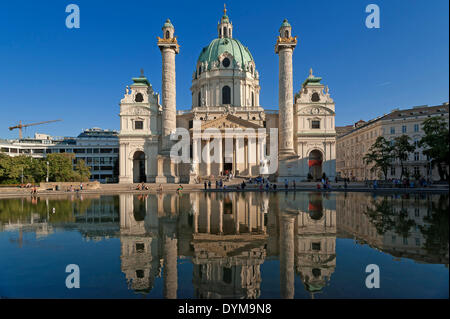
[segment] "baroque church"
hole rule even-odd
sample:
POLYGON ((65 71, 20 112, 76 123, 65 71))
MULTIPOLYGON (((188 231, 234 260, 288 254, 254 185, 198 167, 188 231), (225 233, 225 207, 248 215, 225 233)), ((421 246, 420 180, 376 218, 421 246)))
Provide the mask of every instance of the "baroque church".
POLYGON ((235 176, 248 177, 263 176, 268 163, 276 165, 276 172, 264 175, 274 181, 300 181, 321 179, 323 173, 332 180, 335 176, 335 105, 328 88, 321 83, 322 78, 314 76, 312 71, 294 95, 292 58, 298 37, 292 35, 292 28, 287 19, 283 21, 276 39, 275 52, 279 57, 279 110, 265 110, 260 103, 259 73, 250 50, 234 37, 235 29, 225 10, 217 26, 217 37, 201 50, 192 75, 192 106, 190 110, 176 110, 176 78, 175 59, 180 50, 174 27, 169 19, 162 27, 162 37, 158 37, 157 43, 162 55, 162 86, 161 99, 141 70, 140 77, 133 78, 133 83, 126 87, 125 94, 120 103, 120 131, 119 136, 120 152, 120 183, 152 182, 161 183, 195 183, 202 179, 231 173, 235 176), (190 133, 190 163, 177 163, 171 159, 171 150, 176 141, 173 136, 177 128, 184 128, 190 133), (218 144, 204 134, 210 129, 217 129, 223 133, 230 128, 235 129, 232 137, 223 134, 218 144), (273 131, 278 132, 272 147, 269 136, 273 131), (213 157, 220 160, 207 160, 213 157), (226 149, 225 144, 233 146, 226 149), (202 123, 197 128, 195 123, 202 123))

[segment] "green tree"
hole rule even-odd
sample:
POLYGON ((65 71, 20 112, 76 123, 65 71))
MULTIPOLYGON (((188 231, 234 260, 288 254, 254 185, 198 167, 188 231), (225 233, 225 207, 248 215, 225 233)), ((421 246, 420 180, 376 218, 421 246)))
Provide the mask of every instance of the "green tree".
POLYGON ((391 162, 393 158, 392 152, 392 148, 389 142, 383 137, 379 136, 363 158, 366 164, 374 164, 371 168, 372 172, 379 170, 383 173, 385 181, 387 179, 387 174, 388 170, 391 165, 391 162))
POLYGON ((419 142, 419 146, 423 148, 423 154, 430 158, 432 167, 437 166, 439 174, 441 180, 445 180, 449 181, 449 175, 447 171, 450 164, 449 153, 449 129, 448 122, 444 119, 440 117, 432 117, 427 119, 423 123, 423 130, 425 134, 419 142), (444 165, 448 166, 444 169, 444 165))
POLYGON ((47 155, 47 159, 46 159, 49 163, 49 181, 61 182, 70 181, 74 181, 78 179, 76 174, 73 170, 73 166, 72 162, 74 158, 74 154, 68 153, 53 153, 47 155))
POLYGON ((84 160, 77 160, 77 165, 76 163, 75 171, 81 182, 82 181, 88 181, 91 174, 89 165, 87 166, 84 160))
POLYGON ((42 174, 42 165, 40 159, 33 159, 32 157, 23 155, 12 157, 4 154, 0 154, 0 183, 13 184, 23 183, 30 183, 39 182, 42 174))
MULTIPOLYGON (((404 162, 408 160, 408 157, 410 153, 414 152, 415 148, 415 144, 410 144, 409 139, 410 141, 410 137, 406 135, 402 135, 400 136, 395 138, 394 141, 392 148, 392 153, 393 157, 399 160, 401 168, 400 180, 404 179, 403 178, 403 175, 405 175, 405 171, 404 162)), ((409 172, 407 175, 409 176, 409 172)))
POLYGON ((405 201, 407 205, 409 200, 401 200, 401 207, 398 213, 396 212, 395 205, 400 202, 386 196, 381 201, 373 200, 370 206, 367 207, 365 213, 368 217, 370 222, 375 226, 378 234, 383 235, 389 231, 393 231, 397 234, 407 239, 411 235, 410 231, 416 224, 413 220, 409 218, 407 209, 405 207, 405 201))
POLYGON ((431 202, 431 206, 429 209, 428 216, 424 217, 425 225, 418 226, 426 241, 423 247, 431 254, 443 256, 448 255, 449 245, 449 198, 448 193, 444 195, 439 195, 439 199, 431 202))

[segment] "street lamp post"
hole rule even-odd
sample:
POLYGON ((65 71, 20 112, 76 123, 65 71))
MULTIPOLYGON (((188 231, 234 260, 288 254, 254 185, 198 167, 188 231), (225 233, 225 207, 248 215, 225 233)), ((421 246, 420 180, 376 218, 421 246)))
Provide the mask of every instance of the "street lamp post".
POLYGON ((49 162, 47 161, 46 163, 47 167, 47 172, 46 181, 48 184, 49 180, 49 162))

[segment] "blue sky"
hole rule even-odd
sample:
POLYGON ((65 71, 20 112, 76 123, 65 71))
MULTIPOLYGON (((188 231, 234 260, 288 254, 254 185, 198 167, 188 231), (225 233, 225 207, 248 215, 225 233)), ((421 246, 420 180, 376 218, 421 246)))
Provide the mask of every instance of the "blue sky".
MULTIPOLYGON (((217 23, 222 14, 224 1, 112 1, 76 0, 40 1, 0 1, 0 138, 18 137, 18 131, 9 132, 8 127, 21 120, 25 123, 63 118, 62 122, 27 128, 24 134, 30 136, 37 132, 61 136, 76 136, 83 128, 96 127, 119 129, 118 104, 132 77, 138 76, 142 67, 157 93, 161 91, 161 56, 155 41, 166 18, 171 18, 181 47, 177 60, 177 109, 189 109, 191 105, 190 85, 195 64, 202 48, 217 36, 217 23), (81 16, 81 29, 69 29, 65 28, 66 6, 71 3, 79 4, 81 16)), ((234 25, 234 36, 250 49, 261 77, 260 105, 268 109, 276 109, 278 98, 278 57, 273 50, 279 27, 284 17, 288 19, 299 42, 294 52, 294 92, 298 91, 310 68, 328 85, 336 104, 336 125, 347 125, 362 119, 366 120, 388 112, 397 107, 404 108, 419 105, 436 105, 449 100, 449 4, 447 0, 415 0, 275 1, 227 1, 228 14, 234 25), (367 29, 365 7, 372 2, 380 6, 381 13, 381 29, 367 29)))

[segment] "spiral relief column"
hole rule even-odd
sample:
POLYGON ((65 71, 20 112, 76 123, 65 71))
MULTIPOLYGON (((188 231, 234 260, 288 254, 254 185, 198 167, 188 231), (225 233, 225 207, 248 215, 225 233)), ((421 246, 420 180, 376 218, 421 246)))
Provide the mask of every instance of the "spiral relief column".
POLYGON ((293 97, 293 70, 292 63, 293 51, 297 43, 296 37, 291 37, 291 27, 286 18, 279 30, 280 34, 277 39, 275 51, 279 56, 279 138, 279 155, 281 158, 295 154, 293 142, 294 142, 294 121, 293 106, 294 102, 293 97))

